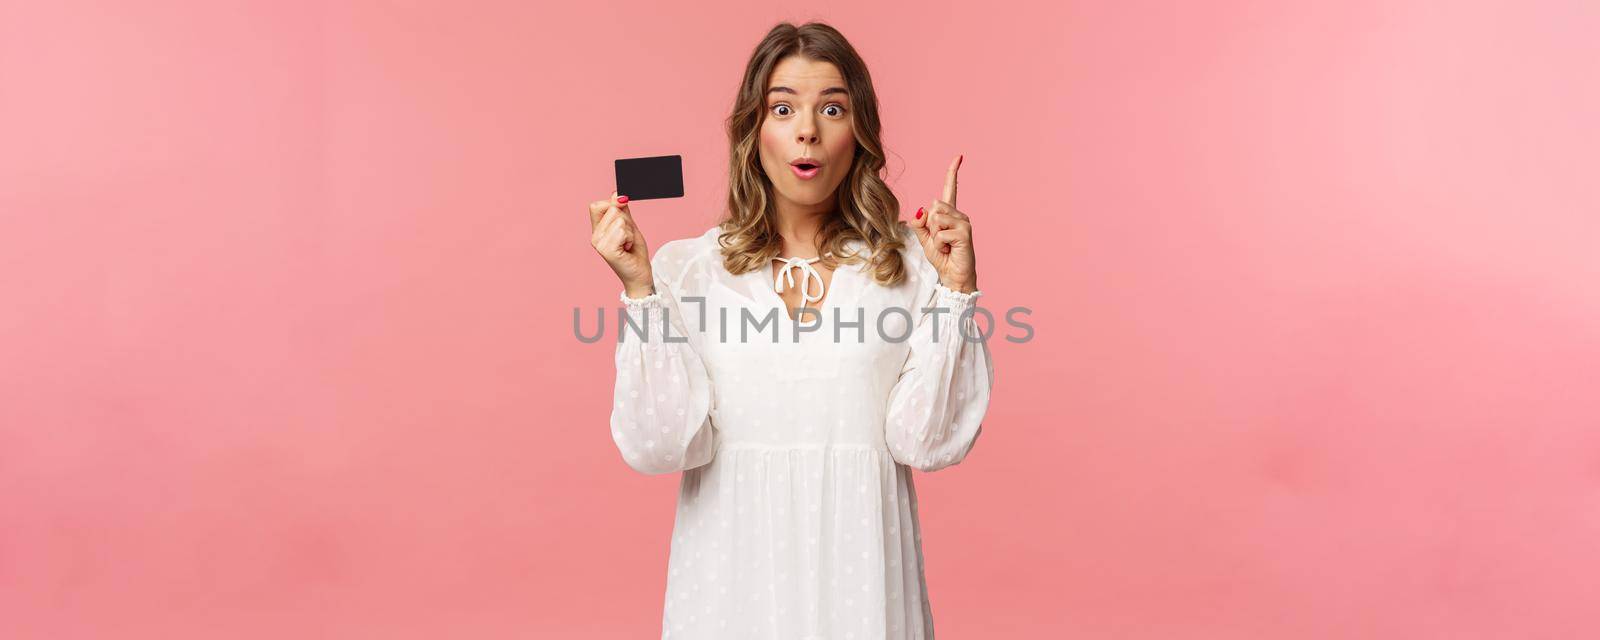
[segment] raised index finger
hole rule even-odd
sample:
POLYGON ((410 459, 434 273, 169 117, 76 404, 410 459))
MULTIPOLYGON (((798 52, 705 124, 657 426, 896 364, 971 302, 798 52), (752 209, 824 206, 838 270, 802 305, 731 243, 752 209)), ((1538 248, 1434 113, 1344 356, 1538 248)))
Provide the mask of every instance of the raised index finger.
POLYGON ((948 170, 946 181, 941 199, 952 207, 956 207, 957 189, 957 180, 958 170, 964 156, 958 154, 958 158, 954 160, 948 170))

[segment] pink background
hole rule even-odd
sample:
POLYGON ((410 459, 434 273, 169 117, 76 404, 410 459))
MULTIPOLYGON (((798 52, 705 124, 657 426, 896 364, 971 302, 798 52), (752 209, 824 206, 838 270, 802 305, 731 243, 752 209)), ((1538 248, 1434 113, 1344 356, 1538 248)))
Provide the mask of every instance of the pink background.
POLYGON ((720 2, 692 12, 651 2, 453 3, 0 2, 0 638, 644 638, 657 634, 677 476, 643 477, 625 466, 607 434, 612 344, 581 345, 572 335, 572 308, 614 304, 619 285, 587 244, 586 202, 610 194, 613 157, 683 153, 689 197, 634 207, 653 246, 706 229, 721 211, 726 144, 721 127, 748 52, 777 19, 826 18, 856 43, 878 83, 894 187, 909 211, 935 197, 947 161, 964 152, 960 207, 973 217, 986 307, 1032 307, 1033 342, 993 344, 999 379, 983 438, 963 465, 920 477, 931 600, 941 638, 1492 638, 1600 636, 1600 405, 1592 382, 1600 377, 1600 5, 1590 2, 1278 2, 948 3, 893 7, 824 1, 801 13, 767 3, 720 2))

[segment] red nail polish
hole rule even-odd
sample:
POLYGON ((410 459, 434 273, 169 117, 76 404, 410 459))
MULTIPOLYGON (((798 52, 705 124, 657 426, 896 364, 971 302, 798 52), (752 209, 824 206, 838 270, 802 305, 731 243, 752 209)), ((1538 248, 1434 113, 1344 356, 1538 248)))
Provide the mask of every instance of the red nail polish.
POLYGON ((627 197, 625 196, 619 196, 618 199, 618 203, 621 204, 625 204, 629 201, 627 197))
POLYGON ((916 214, 916 218, 919 219, 923 216, 924 212, 924 208, 920 206, 916 214))

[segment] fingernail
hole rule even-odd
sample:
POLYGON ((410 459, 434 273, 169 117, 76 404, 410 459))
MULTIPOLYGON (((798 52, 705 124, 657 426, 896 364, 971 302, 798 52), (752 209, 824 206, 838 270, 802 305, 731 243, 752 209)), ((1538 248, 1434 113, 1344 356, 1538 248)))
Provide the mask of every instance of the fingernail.
POLYGON ((618 203, 621 204, 625 204, 629 201, 627 196, 619 196, 618 199, 618 203))
POLYGON ((924 212, 924 208, 920 206, 916 214, 916 218, 919 219, 923 216, 924 212))

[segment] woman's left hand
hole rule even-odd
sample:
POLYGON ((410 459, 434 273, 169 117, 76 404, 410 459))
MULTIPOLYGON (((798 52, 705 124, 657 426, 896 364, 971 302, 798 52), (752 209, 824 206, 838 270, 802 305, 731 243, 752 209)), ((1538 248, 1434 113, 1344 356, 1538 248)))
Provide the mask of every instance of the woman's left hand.
POLYGON ((915 232, 928 259, 937 269, 942 285, 965 294, 977 290, 971 223, 968 216, 956 208, 957 176, 963 156, 958 156, 949 168, 942 198, 919 210, 910 225, 915 232))

